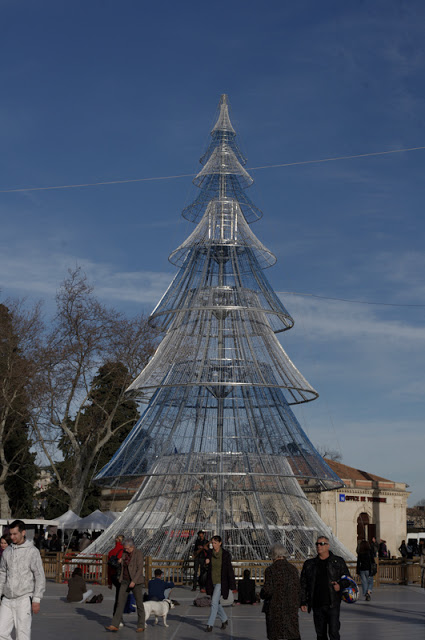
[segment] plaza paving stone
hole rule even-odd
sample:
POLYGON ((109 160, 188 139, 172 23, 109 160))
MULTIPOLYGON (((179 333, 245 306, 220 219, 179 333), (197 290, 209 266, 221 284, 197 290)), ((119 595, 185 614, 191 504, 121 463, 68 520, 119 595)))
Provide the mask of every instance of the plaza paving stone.
MULTIPOLYGON (((164 628, 161 620, 156 627, 153 618, 148 620, 146 631, 142 634, 136 634, 136 614, 124 615, 125 627, 117 633, 107 632, 104 627, 110 623, 113 604, 113 593, 105 587, 93 586, 94 593, 103 593, 104 601, 100 604, 69 604, 64 600, 68 586, 49 582, 42 602, 40 614, 34 617, 32 640, 66 640, 119 638, 125 640, 144 637, 153 640, 193 640, 201 638, 213 638, 233 640, 254 640, 266 638, 264 614, 261 613, 261 605, 253 606, 245 605, 226 607, 229 623, 227 630, 221 631, 218 617, 213 633, 207 635, 204 631, 210 608, 198 608, 193 606, 194 593, 187 587, 175 588, 172 597, 182 603, 170 611, 168 618, 169 628, 164 628)), ((374 590, 371 602, 366 602, 362 599, 351 605, 343 603, 341 610, 341 640, 425 640, 425 590, 415 586, 400 586, 384 585, 374 590)), ((300 613, 301 640, 316 640, 311 614, 300 613)))

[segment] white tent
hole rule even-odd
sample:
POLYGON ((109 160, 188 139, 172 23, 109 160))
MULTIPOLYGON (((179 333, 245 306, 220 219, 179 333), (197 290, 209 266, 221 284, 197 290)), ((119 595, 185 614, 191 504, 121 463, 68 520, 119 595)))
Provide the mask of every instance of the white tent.
POLYGON ((103 513, 114 520, 118 518, 121 514, 121 512, 111 511, 110 510, 103 513))
POLYGON ((76 528, 81 531, 86 529, 91 530, 102 530, 107 529, 112 522, 113 522, 114 518, 98 510, 96 510, 84 518, 80 518, 78 525, 76 528))
POLYGON ((59 523, 59 528, 64 529, 78 529, 80 524, 81 518, 71 510, 69 510, 55 520, 59 523))

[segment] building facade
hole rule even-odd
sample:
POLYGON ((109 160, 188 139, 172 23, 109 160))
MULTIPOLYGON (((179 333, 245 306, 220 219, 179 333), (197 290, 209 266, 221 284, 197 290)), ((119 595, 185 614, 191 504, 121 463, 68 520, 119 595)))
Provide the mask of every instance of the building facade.
POLYGON ((410 494, 405 483, 392 481, 332 460, 325 460, 328 464, 343 481, 346 487, 337 490, 311 494, 306 495, 322 519, 332 530, 334 534, 352 553, 356 552, 358 541, 364 539, 371 540, 374 535, 378 541, 384 539, 391 556, 399 556, 398 549, 402 540, 406 538, 406 525, 407 501, 410 494))

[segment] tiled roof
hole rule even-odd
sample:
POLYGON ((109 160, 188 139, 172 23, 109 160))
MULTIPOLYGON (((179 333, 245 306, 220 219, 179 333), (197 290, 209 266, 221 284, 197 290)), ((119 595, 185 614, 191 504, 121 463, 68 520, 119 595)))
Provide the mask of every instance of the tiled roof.
POLYGON ((381 482, 386 482, 390 483, 394 481, 392 481, 376 475, 367 472, 359 469, 354 468, 336 461, 328 459, 325 459, 326 462, 337 475, 343 480, 359 480, 381 482))

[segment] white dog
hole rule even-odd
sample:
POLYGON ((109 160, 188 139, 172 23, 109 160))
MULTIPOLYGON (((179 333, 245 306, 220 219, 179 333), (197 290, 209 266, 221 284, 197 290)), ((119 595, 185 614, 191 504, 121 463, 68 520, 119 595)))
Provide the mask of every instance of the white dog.
POLYGON ((147 601, 143 603, 145 612, 145 620, 147 621, 149 617, 153 614, 155 617, 155 624, 158 624, 158 618, 161 617, 163 618, 164 627, 168 627, 167 622, 167 617, 169 610, 175 606, 173 602, 169 599, 165 599, 161 601, 147 601))

